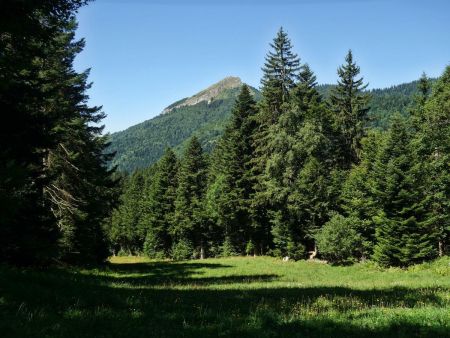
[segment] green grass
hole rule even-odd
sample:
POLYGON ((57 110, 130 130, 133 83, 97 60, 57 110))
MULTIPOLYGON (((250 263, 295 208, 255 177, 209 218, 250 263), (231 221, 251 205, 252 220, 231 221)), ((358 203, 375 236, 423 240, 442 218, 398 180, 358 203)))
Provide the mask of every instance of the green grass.
POLYGON ((0 336, 5 337, 167 337, 201 337, 205 336, 260 337, 450 337, 450 259, 446 257, 435 262, 413 267, 407 270, 393 269, 382 270, 370 264, 359 264, 347 267, 335 267, 315 262, 284 262, 270 257, 213 259, 182 262, 158 262, 137 258, 114 258, 106 267, 92 269, 54 268, 49 270, 21 269, 0 266, 0 336))

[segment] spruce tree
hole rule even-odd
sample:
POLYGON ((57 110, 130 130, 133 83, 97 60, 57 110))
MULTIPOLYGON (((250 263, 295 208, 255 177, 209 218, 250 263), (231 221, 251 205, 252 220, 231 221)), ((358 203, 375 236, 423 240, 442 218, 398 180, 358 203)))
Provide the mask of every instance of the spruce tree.
POLYGON ((414 97, 414 105, 411 111, 411 117, 413 122, 413 126, 417 131, 421 129, 425 121, 425 115, 426 117, 425 109, 425 105, 429 97, 431 90, 431 84, 429 79, 424 72, 419 79, 418 88, 418 93, 414 97))
POLYGON ((380 211, 375 218, 376 228, 376 242, 373 257, 379 264, 386 266, 404 266, 425 261, 436 256, 437 250, 433 245, 435 235, 427 221, 424 208, 421 204, 421 192, 414 174, 414 153, 411 144, 412 137, 410 125, 398 115, 393 122, 384 146, 375 165, 375 176, 377 181, 376 190, 376 197, 380 204, 380 211))
MULTIPOLYGON (((448 66, 433 88, 432 93, 423 105, 423 116, 415 143, 415 148, 418 153, 420 167, 418 177, 422 177, 426 199, 423 203, 427 211, 428 222, 437 235, 435 245, 438 249, 439 255, 443 255, 448 251, 450 231, 450 142, 450 66, 448 66)), ((426 83, 423 87, 427 90, 426 83)))
POLYGON ((253 136, 254 152, 254 156, 252 160, 252 173, 254 185, 254 193, 252 199, 252 203, 253 219, 256 227, 260 229, 261 235, 262 251, 267 250, 267 246, 271 241, 271 236, 270 232, 271 224, 270 219, 271 207, 271 203, 267 189, 267 185, 266 168, 269 157, 273 150, 272 148, 274 134, 272 129, 284 111, 288 108, 290 93, 294 87, 298 77, 298 72, 300 68, 300 60, 297 55, 293 52, 291 42, 284 30, 281 28, 270 45, 271 49, 266 56, 266 61, 263 68, 262 89, 262 98, 255 119, 257 129, 253 136))
POLYGON ((371 130, 366 137, 362 139, 361 162, 357 165, 352 167, 343 184, 339 202, 339 209, 346 218, 351 218, 356 222, 355 227, 361 237, 362 245, 362 249, 358 258, 368 258, 373 254, 373 250, 375 243, 375 226, 374 219, 378 214, 380 210, 380 206, 377 200, 376 187, 377 189, 377 178, 375 174, 375 164, 385 141, 385 133, 377 130, 371 130))
POLYGON ((171 239, 169 233, 173 221, 175 204, 177 181, 178 161, 175 154, 169 147, 162 158, 158 161, 149 189, 145 191, 143 198, 145 209, 141 218, 141 229, 145 231, 144 253, 150 257, 157 258, 163 258, 169 256, 171 245, 171 239))
POLYGON ((252 227, 250 204, 250 199, 253 193, 253 185, 251 173, 251 160, 253 156, 253 142, 252 137, 255 131, 255 123, 253 119, 255 112, 255 103, 248 87, 244 84, 233 108, 231 120, 226 129, 212 160, 210 179, 207 196, 207 202, 209 213, 221 229, 221 241, 226 243, 227 253, 244 253, 248 243, 258 240, 258 231, 252 227))
POLYGON ((142 216, 141 202, 143 199, 143 188, 145 185, 145 178, 144 171, 138 170, 124 180, 118 207, 113 212, 110 226, 107 230, 108 236, 113 254, 121 253, 125 253, 129 255, 133 254, 137 254, 141 251, 143 243, 143 237, 139 229, 139 223, 142 216))
POLYGON ((59 245, 61 259, 72 262, 83 263, 103 261, 108 255, 103 226, 114 205, 116 197, 115 183, 111 176, 114 170, 108 169, 108 163, 113 156, 105 151, 108 145, 106 136, 102 136, 103 127, 99 124, 105 116, 100 107, 91 107, 87 105, 88 98, 86 91, 91 87, 87 80, 89 72, 76 73, 73 68, 73 60, 84 46, 84 40, 74 41, 76 21, 72 16, 62 28, 53 43, 53 53, 45 60, 46 68, 43 72, 49 81, 46 88, 54 93, 51 101, 47 103, 48 112, 53 112, 55 120, 55 127, 48 131, 50 137, 57 141, 55 147, 49 148, 44 163, 48 182, 44 188, 44 192, 57 223, 60 234, 59 245))
POLYGON ((262 92, 265 103, 273 119, 276 119, 277 114, 281 113, 281 105, 288 101, 291 89, 295 86, 300 65, 300 61, 298 57, 292 50, 291 42, 286 32, 281 27, 273 41, 269 46, 273 49, 268 52, 263 69, 263 76, 261 81, 262 85, 262 92))
POLYGON ((87 72, 79 74, 73 70, 73 59, 83 46, 83 41, 73 41, 76 11, 85 1, 62 1, 20 2, 5 1, 2 5, 2 29, 0 65, 2 70, 1 111, 7 111, 12 119, 5 130, 1 132, 1 176, 0 186, 3 206, 11 206, 10 210, 1 213, 2 244, 3 258, 27 263, 51 258, 67 258, 75 254, 77 261, 100 261, 107 255, 101 223, 108 217, 114 199, 114 184, 106 167, 111 155, 105 154, 106 140, 100 136, 102 129, 98 124, 104 116, 97 107, 91 108, 87 106, 87 72), (23 13, 12 18, 11 13, 23 13))
POLYGON ((181 259, 191 257, 194 253, 191 249, 199 252, 201 259, 205 256, 207 240, 208 239, 206 226, 207 224, 204 205, 204 198, 207 180, 207 163, 201 145, 195 136, 190 139, 181 161, 178 179, 178 184, 175 202, 175 207, 174 222, 170 230, 173 239, 172 252, 174 258, 181 259))
POLYGON ((288 109, 283 112, 276 124, 270 128, 269 147, 272 151, 264 172, 264 190, 272 205, 271 217, 272 233, 276 255, 287 255, 293 258, 300 258, 305 256, 307 247, 312 250, 314 246, 311 236, 313 231, 327 220, 329 204, 329 194, 327 186, 332 160, 331 138, 332 130, 328 111, 316 88, 316 77, 306 63, 301 68, 298 82, 292 91, 288 109))
POLYGON ((361 68, 354 63, 352 51, 350 49, 345 59, 346 63, 337 69, 339 78, 337 86, 332 91, 330 97, 331 109, 333 113, 334 124, 338 135, 339 153, 341 160, 341 164, 344 169, 349 169, 352 164, 360 162, 361 140, 365 134, 368 118, 369 106, 368 108, 369 95, 363 92, 368 85, 363 83, 363 78, 358 78, 361 68))

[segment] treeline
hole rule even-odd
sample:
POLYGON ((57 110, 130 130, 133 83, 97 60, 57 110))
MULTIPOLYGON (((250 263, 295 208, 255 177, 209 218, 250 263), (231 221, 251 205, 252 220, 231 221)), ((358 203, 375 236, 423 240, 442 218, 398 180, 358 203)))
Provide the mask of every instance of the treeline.
MULTIPOLYGON (((219 93, 210 101, 201 101, 193 105, 175 107, 187 99, 177 101, 168 107, 169 111, 119 132, 111 134, 109 149, 113 150, 116 154, 111 164, 116 165, 118 170, 130 173, 139 168, 145 168, 155 163, 164 154, 165 148, 172 147, 177 154, 181 153, 191 135, 196 135, 206 153, 210 153, 222 134, 235 101, 240 91, 239 87, 226 88, 219 91, 219 93)), ((253 88, 251 90, 257 100, 260 96, 258 91, 253 88)), ((223 83, 227 79, 220 81, 223 83)))
MULTIPOLYGON (((164 154, 165 148, 172 147, 176 154, 180 155, 190 136, 195 135, 199 140, 205 152, 209 154, 214 149, 223 133, 226 125, 231 116, 232 107, 239 93, 240 88, 224 89, 212 102, 202 101, 192 106, 182 106, 119 132, 111 134, 109 149, 117 153, 110 165, 116 165, 118 170, 131 173, 137 169, 147 167, 155 163, 164 154)), ((368 115, 370 120, 370 127, 376 127, 384 130, 388 128, 392 115, 397 112, 404 116, 409 114, 417 91, 418 80, 388 88, 367 90, 371 97, 370 108, 368 115)), ((322 95, 324 99, 328 99, 334 85, 324 84, 316 86, 317 91, 322 95)), ((257 104, 261 98, 261 94, 256 88, 250 88, 257 104)), ((184 100, 180 100, 168 107, 174 107, 184 100)), ((436 80, 431 78, 431 82, 436 80)))
POLYGON ((388 130, 375 129, 369 115, 370 97, 350 50, 344 64, 338 68, 338 81, 326 99, 319 93, 313 72, 293 51, 288 35, 281 28, 270 47, 263 70, 261 102, 256 103, 245 84, 232 110, 232 117, 219 143, 210 156, 203 153, 200 143, 193 137, 180 160, 170 148, 155 165, 145 170, 136 171, 124 181, 120 204, 114 213, 108 232, 114 253, 146 254, 151 257, 181 259, 236 255, 272 255, 297 259, 319 256, 337 264, 370 258, 385 266, 402 266, 425 261, 446 253, 450 228, 450 70, 449 66, 432 88, 425 75, 421 77, 414 105, 405 117, 399 114, 393 117, 388 130))
POLYGON ((74 58, 83 49, 84 41, 74 39, 76 26, 75 15, 77 10, 87 2, 81 0, 7 1, 0 2, 0 110, 3 114, 0 137, 0 261, 18 264, 48 264, 53 262, 92 263, 103 261, 109 254, 108 245, 103 227, 117 198, 117 183, 107 165, 113 156, 104 152, 107 144, 99 124, 104 116, 101 107, 88 107, 86 91, 91 86, 87 81, 89 70, 78 74, 73 67, 74 58))

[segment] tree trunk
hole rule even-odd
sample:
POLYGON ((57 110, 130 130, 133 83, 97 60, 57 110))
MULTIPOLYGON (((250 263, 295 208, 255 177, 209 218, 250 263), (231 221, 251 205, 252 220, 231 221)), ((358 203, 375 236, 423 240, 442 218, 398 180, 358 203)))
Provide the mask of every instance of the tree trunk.
POLYGON ((202 242, 200 250, 200 259, 205 259, 205 252, 204 247, 202 242))
POLYGON ((438 247, 439 257, 442 257, 444 255, 443 248, 443 241, 440 239, 438 242, 438 247))

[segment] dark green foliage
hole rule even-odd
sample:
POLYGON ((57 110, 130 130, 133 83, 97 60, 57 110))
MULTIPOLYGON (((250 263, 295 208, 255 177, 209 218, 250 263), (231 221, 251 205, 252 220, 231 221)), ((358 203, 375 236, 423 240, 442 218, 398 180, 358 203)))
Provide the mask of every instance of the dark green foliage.
POLYGON ((331 106, 335 127, 338 133, 338 138, 339 146, 338 153, 341 158, 343 168, 348 169, 354 163, 358 163, 360 158, 361 140, 365 134, 365 130, 367 126, 368 114, 369 110, 368 103, 370 98, 367 93, 362 92, 368 86, 363 83, 363 78, 358 78, 361 69, 354 62, 352 53, 350 49, 345 59, 346 63, 337 69, 339 78, 337 86, 333 88, 330 98, 331 106))
POLYGON ((292 50, 291 42, 283 28, 280 28, 276 36, 270 45, 271 49, 268 53, 265 59, 265 63, 262 69, 263 75, 261 82, 262 86, 262 94, 267 111, 266 114, 270 111, 272 116, 269 117, 273 123, 281 112, 281 105, 288 101, 291 89, 295 86, 298 72, 300 68, 300 60, 296 54, 292 50))
POLYGON ((193 137, 187 146, 182 160, 180 166, 177 191, 176 193, 174 221, 170 230, 174 244, 174 248, 180 247, 184 249, 192 246, 195 250, 199 250, 203 257, 204 254, 208 235, 206 229, 206 219, 203 201, 206 189, 207 179, 207 163, 201 146, 197 138, 193 137))
POLYGON ((194 252, 195 250, 192 244, 191 240, 185 237, 181 237, 176 240, 173 244, 170 253, 171 258, 176 261, 185 260, 195 258, 194 256, 194 252))
MULTIPOLYGON (((260 229, 262 239, 265 244, 262 250, 266 249, 271 236, 270 232, 271 224, 275 219, 280 220, 281 215, 276 209, 275 203, 281 202, 280 198, 271 202, 271 193, 268 189, 269 180, 267 171, 267 167, 275 155, 271 155, 274 150, 274 139, 280 138, 276 130, 278 121, 289 107, 289 99, 292 90, 295 86, 300 66, 300 60, 292 50, 292 45, 286 33, 281 28, 270 45, 271 49, 266 56, 266 61, 263 68, 262 87, 262 99, 259 105, 259 110, 255 117, 256 131, 253 136, 254 156, 252 160, 252 178, 255 192, 252 199, 252 207, 254 215, 255 226, 260 229)), ((280 234, 287 232, 280 229, 280 234)), ((285 227, 285 224, 279 226, 285 227)))
POLYGON ((256 125, 253 119, 256 112, 256 104, 251 95, 248 87, 243 85, 232 112, 232 117, 218 146, 212 157, 212 161, 206 202, 210 218, 219 228, 215 240, 221 242, 225 240, 233 250, 225 250, 243 254, 246 248, 245 244, 258 234, 252 228, 252 214, 250 206, 253 187, 251 172, 253 153, 253 137, 256 125))
POLYGON ((143 241, 144 234, 139 228, 139 223, 142 216, 142 212, 141 203, 143 195, 142 191, 146 178, 143 171, 136 171, 124 181, 123 188, 118 208, 113 213, 110 227, 108 230, 109 239, 112 244, 112 250, 114 254, 121 252, 129 254, 135 254, 140 252, 143 241))
POLYGON ((177 159, 173 151, 169 148, 156 165, 155 172, 152 177, 151 182, 147 185, 148 189, 144 189, 144 195, 142 198, 142 216, 140 219, 140 228, 145 234, 144 253, 150 257, 163 257, 167 256, 171 247, 171 240, 169 235, 169 231, 173 223, 176 195, 178 163, 177 159))
POLYGON ((362 141, 362 145, 361 162, 356 166, 352 167, 343 184, 340 199, 340 208, 343 215, 357 220, 356 224, 358 225, 357 230, 361 237, 363 245, 361 256, 365 258, 372 256, 375 239, 375 228, 374 217, 378 215, 379 209, 376 193, 377 179, 375 171, 375 165, 384 141, 384 134, 377 130, 372 130, 362 141))
POLYGON ((48 260, 57 253, 56 242, 58 235, 56 223, 44 194, 44 187, 48 182, 44 160, 48 153, 48 149, 56 147, 58 140, 52 137, 51 131, 56 127, 60 116, 51 103, 55 98, 55 88, 59 85, 53 82, 55 74, 49 74, 49 68, 45 65, 44 60, 51 57, 54 51, 53 44, 70 17, 85 2, 81 1, 6 1, 0 3, 0 84, 0 111, 8 117, 8 123, 1 123, 0 131, 0 260, 21 263, 40 262, 48 260))
POLYGON ((273 254, 298 259, 306 257, 308 250, 315 256, 317 243, 320 255, 334 263, 344 264, 370 256, 381 265, 404 267, 448 253, 450 226, 450 66, 434 84, 424 74, 419 81, 383 90, 367 90, 350 50, 346 57, 346 63, 338 69, 339 80, 336 86, 317 86, 315 76, 307 64, 301 65, 286 33, 280 28, 264 63, 261 96, 238 79, 230 77, 189 98, 180 100, 169 106, 160 116, 112 137, 119 156, 114 161, 100 123, 105 116, 100 107, 88 107, 88 71, 77 73, 73 68, 74 59, 84 46, 84 40, 75 41, 76 11, 86 2, 73 0, 7 1, 0 6, 0 109, 11 119, 0 127, 0 260, 15 264, 46 263, 53 261, 84 264, 104 262, 108 254, 107 239, 112 253, 144 254, 157 259, 169 257, 178 260, 210 256, 273 254), (126 178, 115 178, 114 163, 127 171, 157 163, 126 178), (120 202, 112 214, 118 194, 117 182, 122 184, 120 202), (179 164, 176 154, 184 146, 185 152, 179 164), (204 149, 213 153, 210 159, 203 153, 204 149), (393 110, 401 114, 391 119, 393 110))
MULTIPOLYGON (((178 260, 210 256, 255 255, 268 253, 293 259, 320 257, 336 264, 345 264, 370 257, 382 265, 403 267, 428 260, 445 253, 448 243, 449 221, 449 164, 448 87, 450 70, 445 72, 430 95, 430 81, 424 76, 417 82, 388 89, 367 91, 350 50, 346 57, 346 63, 338 69, 339 80, 337 86, 317 86, 315 75, 307 64, 301 65, 285 32, 281 29, 275 38, 263 69, 262 98, 257 104, 248 86, 243 85, 231 111, 231 117, 209 158, 204 155, 201 142, 195 137, 190 138, 179 166, 171 150, 153 167, 151 175, 145 175, 141 191, 127 182, 123 201, 117 212, 126 220, 127 206, 137 214, 123 234, 134 233, 135 252, 143 252, 153 258, 171 258, 178 260), (399 110, 399 115, 387 120, 394 110, 399 110), (371 111, 368 106, 371 96, 375 97, 371 111)), ((192 97, 178 101, 167 108, 166 117, 197 106, 205 97, 211 106, 227 92, 222 90, 215 98, 211 93, 220 87, 219 83, 192 97)), ((125 247, 118 237, 112 241, 119 247, 125 247)), ((222 133, 222 124, 217 135, 222 133)))
POLYGON ((335 214, 314 236, 320 256, 332 263, 344 264, 353 262, 362 255, 362 242, 361 235, 359 232, 359 220, 355 217, 345 217, 339 214, 335 214))
POLYGON ((272 233, 276 254, 298 258, 305 256, 305 247, 314 245, 307 238, 314 229, 321 226, 327 219, 330 205, 328 183, 333 162, 332 153, 332 129, 328 110, 316 89, 316 79, 308 65, 303 65, 301 69, 296 87, 292 90, 289 108, 282 113, 277 123, 270 128, 269 139, 269 147, 271 154, 267 162, 263 178, 264 192, 271 203, 273 211, 270 215, 273 227, 272 233))
POLYGON ((101 135, 102 127, 98 125, 104 116, 99 107, 88 107, 86 91, 90 86, 87 82, 88 72, 76 73, 73 68, 73 61, 84 45, 84 41, 74 41, 76 11, 85 1, 55 1, 38 2, 4 1, 1 6, 0 67, 1 71, 0 110, 8 114, 10 121, 1 129, 0 176, 1 205, 7 209, 0 211, 1 250, 0 259, 20 263, 42 263, 54 259, 80 263, 103 261, 107 255, 102 224, 108 217, 115 200, 115 184, 107 167, 112 155, 105 153, 106 141, 101 135))
POLYGON ((56 147, 49 149, 45 161, 49 181, 44 188, 45 197, 49 199, 51 208, 57 221, 60 237, 58 242, 61 259, 77 263, 102 262, 108 255, 102 224, 110 214, 115 198, 114 182, 111 178, 111 173, 107 168, 108 162, 112 159, 112 155, 104 151, 107 145, 105 137, 100 136, 104 127, 97 125, 106 115, 97 107, 87 107, 88 98, 85 93, 90 86, 87 82, 88 72, 78 74, 71 69, 74 56, 81 51, 85 41, 73 41, 75 33, 76 24, 73 18, 61 29, 61 33, 55 38, 52 56, 46 60, 49 68, 47 75, 54 87, 51 89, 65 94, 55 94, 52 103, 61 113, 51 135, 59 141, 56 147))
POLYGON ((375 217, 376 229, 376 243, 373 258, 382 265, 404 266, 421 262, 436 256, 437 248, 433 245, 435 234, 430 227, 426 217, 424 209, 421 203, 422 198, 420 186, 416 183, 414 172, 414 155, 411 146, 411 129, 406 121, 398 117, 394 121, 388 135, 375 164, 376 194, 380 209, 379 214, 375 217))
POLYGON ((424 72, 418 82, 417 88, 417 92, 414 96, 414 105, 411 110, 411 114, 412 122, 413 126, 417 131, 421 129, 425 120, 426 113, 425 112, 425 105, 430 94, 431 90, 431 83, 429 79, 424 72))
MULTIPOLYGON (((429 225, 436 232, 439 255, 443 255, 448 251, 450 232, 450 66, 448 66, 441 77, 437 81, 428 100, 423 103, 423 115, 417 136, 414 143, 414 146, 418 153, 418 166, 417 170, 419 175, 422 179, 424 187, 424 193, 427 199, 424 203, 426 209, 429 225)), ((424 78, 423 81, 423 96, 427 97, 428 87, 424 78)))
MULTIPOLYGON (((138 168, 144 168, 154 163, 164 154, 164 150, 168 147, 174 148, 175 152, 180 155, 185 147, 189 138, 194 135, 198 138, 206 152, 210 152, 216 145, 230 117, 233 105, 240 91, 240 87, 223 89, 220 94, 209 101, 202 101, 190 106, 173 107, 171 110, 152 119, 111 135, 111 143, 110 150, 118 152, 111 164, 117 165, 120 170, 131 172, 138 168)), ((252 88, 252 93, 257 99, 260 95, 258 91, 252 88)))
MULTIPOLYGON (((209 104, 201 102, 193 106, 186 106, 178 108, 120 132, 111 134, 111 149, 118 152, 112 163, 118 166, 120 170, 131 172, 138 168, 144 168, 156 162, 164 154, 164 149, 168 146, 174 147, 176 153, 180 155, 188 138, 193 134, 197 136, 206 152, 212 151, 216 146, 231 116, 231 110, 239 92, 238 88, 225 90, 222 98, 214 100, 209 104)), ((371 97, 369 116, 369 125, 385 130, 389 127, 389 120, 395 112, 399 112, 403 115, 407 116, 414 102, 414 98, 417 93, 418 80, 413 82, 383 89, 375 89, 368 91, 371 97)), ((329 97, 333 85, 318 85, 317 90, 325 98, 329 97)), ((252 87, 253 98, 258 102, 261 98, 261 93, 252 87)), ((175 106, 185 99, 183 99, 170 106, 175 106)), ((429 81, 434 84, 434 79, 429 81)))

